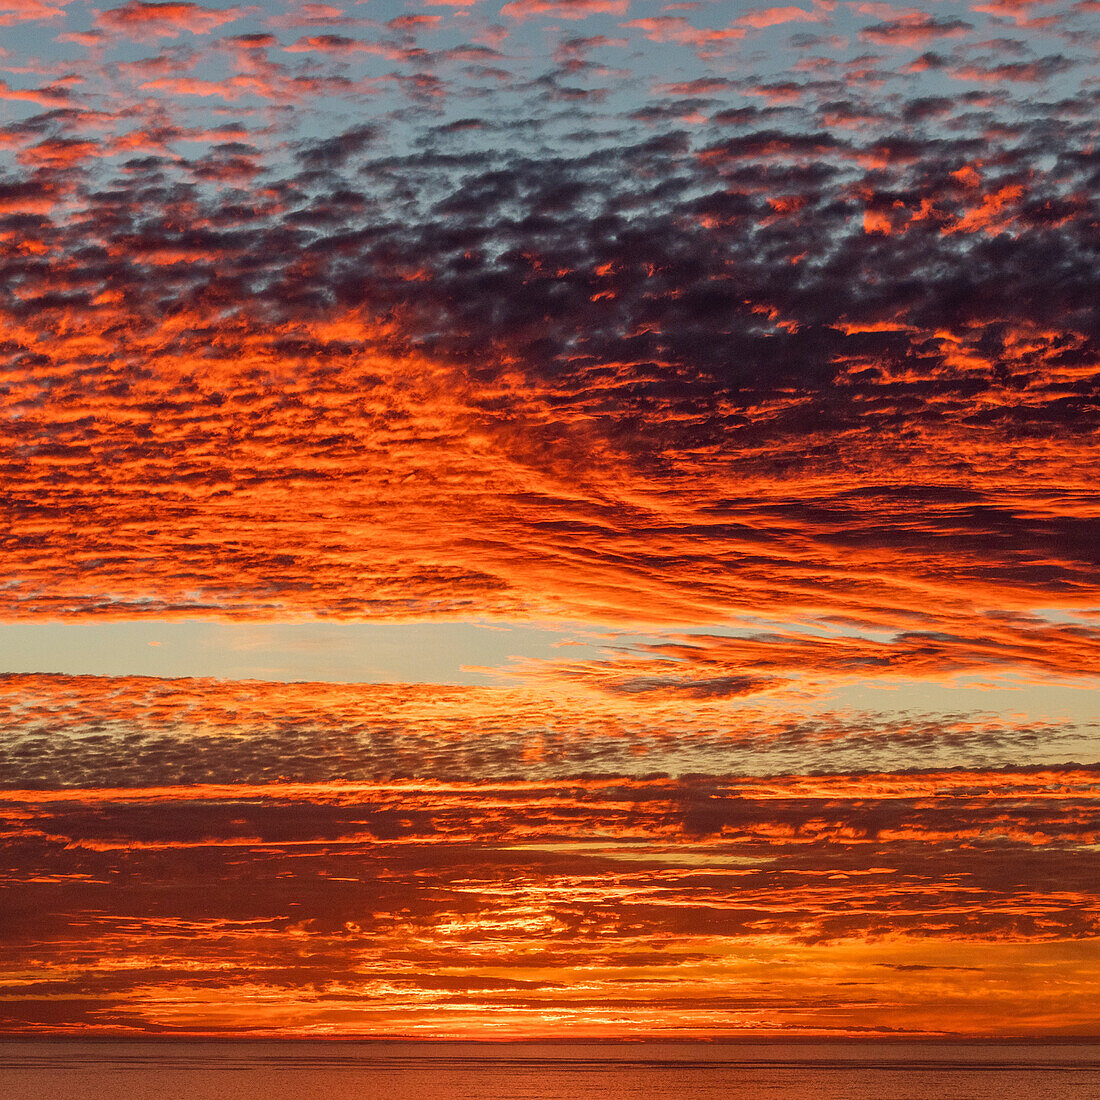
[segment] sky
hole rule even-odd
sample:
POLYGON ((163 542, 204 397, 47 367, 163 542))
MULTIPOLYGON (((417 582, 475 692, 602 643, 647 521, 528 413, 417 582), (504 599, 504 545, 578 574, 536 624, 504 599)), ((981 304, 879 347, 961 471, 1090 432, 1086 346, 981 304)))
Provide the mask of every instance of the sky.
POLYGON ((1100 1037, 1100 398, 1100 4, 1095 0, 937 0, 917 9, 869 0, 808 0, 772 7, 704 0, 381 0, 250 4, 0 0, 0 1035, 476 1038, 1100 1037))

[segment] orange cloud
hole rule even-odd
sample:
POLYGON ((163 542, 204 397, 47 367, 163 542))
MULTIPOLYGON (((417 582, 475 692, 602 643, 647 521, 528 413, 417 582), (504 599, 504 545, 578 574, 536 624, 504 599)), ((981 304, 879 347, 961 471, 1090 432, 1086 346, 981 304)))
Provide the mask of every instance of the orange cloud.
POLYGON ((795 6, 781 6, 752 10, 737 19, 737 23, 757 29, 761 29, 792 22, 825 22, 832 7, 821 4, 809 10, 795 6))
POLYGON ((1096 977, 1088 953, 1097 933, 1094 878, 1079 846, 1095 844, 1096 771, 1072 767, 1040 770, 632 780, 611 775, 597 780, 264 784, 8 791, 0 798, 0 851, 33 859, 33 868, 8 885, 17 902, 0 955, 7 976, 4 1025, 75 1034, 152 1030, 183 1034, 516 1036, 541 1035, 551 1014, 559 1036, 661 1035, 672 1018, 684 1036, 880 1031, 885 1010, 892 1030, 959 1035, 1084 1034, 1097 1023, 1081 993, 1096 977), (82 994, 54 1013, 44 989, 82 994), (31 937, 39 961, 32 976, 17 963, 31 937), (1039 970, 1059 981, 1035 983, 1039 970))
POLYGON ((500 8, 500 14, 518 20, 523 20, 542 16, 572 20, 583 19, 595 14, 624 14, 628 9, 630 0, 511 0, 500 8))
POLYGON ((504 15, 562 25, 513 33, 472 10, 378 21, 317 2, 280 11, 131 2, 69 27, 63 5, 10 0, 0 20, 59 31, 31 57, 0 49, 7 120, 0 130, 0 328, 3 334, 0 619, 57 638, 103 619, 359 624, 458 620, 559 630, 558 658, 486 669, 474 646, 449 662, 482 686, 239 682, 34 674, 0 676, 0 875, 4 880, 0 1030, 383 1035, 633 1035, 1070 1034, 1096 1031, 1095 730, 1086 718, 1098 654, 1097 363, 1093 94, 1080 31, 1088 2, 1055 16, 1016 0, 952 17, 856 1, 853 41, 822 29, 833 3, 734 12, 681 3, 639 20, 625 0, 517 0, 504 15), (561 30, 587 14, 638 33, 632 38, 561 30), (910 64, 886 64, 893 46, 926 50, 910 64))
POLYGON ((97 26, 139 40, 146 40, 166 37, 174 38, 185 32, 196 35, 206 35, 221 26, 239 20, 244 14, 243 10, 235 8, 216 9, 189 2, 146 2, 142 0, 132 0, 123 6, 98 12, 96 18, 97 26))
POLYGON ((52 22, 64 18, 66 4, 72 0, 62 0, 62 4, 53 4, 43 0, 0 0, 0 26, 8 26, 26 22, 52 22))
POLYGON ((699 51, 713 50, 722 44, 743 38, 747 32, 742 27, 734 26, 723 28, 700 28, 690 23, 685 17, 662 15, 632 20, 620 25, 625 28, 640 30, 651 42, 687 45, 699 51))

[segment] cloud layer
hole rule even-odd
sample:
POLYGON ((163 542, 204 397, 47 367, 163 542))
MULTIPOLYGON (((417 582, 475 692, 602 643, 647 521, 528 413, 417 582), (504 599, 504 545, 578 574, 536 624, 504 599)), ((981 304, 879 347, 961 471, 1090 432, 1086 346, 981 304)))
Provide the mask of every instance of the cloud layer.
POLYGON ((545 1034, 550 1019, 574 1034, 716 1034, 791 1028, 832 1035, 862 1030, 970 1034, 1082 1033, 1094 1027, 1096 904, 1094 875, 1096 768, 1041 771, 707 779, 224 785, 4 792, 5 858, 17 867, 5 916, 4 954, 11 974, 2 1019, 10 1027, 188 1032, 511 1035, 545 1034), (1054 964, 1066 977, 1048 989, 1037 977, 1054 964))
POLYGON ((1099 768, 1094 764, 927 767, 936 754, 1051 754, 1061 731, 962 718, 902 721, 729 712, 697 695, 639 713, 633 699, 519 689, 14 676, 5 680, 5 789, 0 792, 0 858, 6 891, 0 964, 8 975, 0 1027, 20 1031, 481 1036, 576 1035, 709 1035, 799 1030, 814 1034, 1085 1034, 1094 1028, 1097 814, 1099 768), (832 768, 849 759, 848 771, 797 771, 797 762, 832 768), (874 758, 892 761, 893 771, 867 768, 874 758))
POLYGON ((935 11, 834 0, 748 9, 628 0, 265 6, 0 0, 0 478, 3 484, 0 620, 157 619, 581 623, 607 647, 596 656, 514 661, 492 685, 335 685, 33 675, 0 677, 0 846, 5 884, 0 1030, 361 1035, 1072 1034, 1097 1033, 1096 736, 1075 702, 1097 688, 1100 518, 1096 488, 1100 319, 1095 2, 937 3, 935 11), (1020 691, 1020 708, 949 713, 920 694, 955 684, 1020 691), (869 690, 898 693, 893 707, 843 702, 869 690))
POLYGON ((872 5, 760 10, 738 21, 738 35, 772 35, 767 54, 681 15, 631 19, 584 5, 481 17, 406 16, 380 23, 316 5, 265 18, 189 4, 133 4, 97 14, 95 29, 56 36, 78 55, 13 72, 4 181, 5 479, 10 488, 3 609, 7 616, 295 616, 567 615, 615 620, 720 621, 743 612, 844 615, 906 629, 945 615, 1096 603, 1096 192, 1085 8, 1070 8, 1025 33, 981 8, 959 21, 872 5), (565 25, 552 59, 521 50, 526 18, 597 17, 615 33, 582 37, 565 25), (674 84, 645 75, 666 49, 627 51, 652 38, 700 75, 674 84), (824 33, 833 22, 887 53, 874 57, 824 33), (794 78, 777 82, 761 68, 798 58, 794 78), (903 63, 913 37, 934 36, 936 49, 903 63), (143 60, 113 59, 136 34, 143 60), (786 20, 823 31, 790 35, 786 20))

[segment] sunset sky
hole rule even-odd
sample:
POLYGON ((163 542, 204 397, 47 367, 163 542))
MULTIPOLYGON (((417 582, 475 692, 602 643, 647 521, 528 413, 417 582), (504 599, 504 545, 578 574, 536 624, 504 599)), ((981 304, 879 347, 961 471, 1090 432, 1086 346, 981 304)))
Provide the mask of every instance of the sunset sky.
POLYGON ((382 0, 243 4, 0 0, 0 710, 0 1034, 454 1037, 1100 1036, 1100 0, 936 0, 922 9, 860 0, 806 0, 776 8, 715 0, 382 0))

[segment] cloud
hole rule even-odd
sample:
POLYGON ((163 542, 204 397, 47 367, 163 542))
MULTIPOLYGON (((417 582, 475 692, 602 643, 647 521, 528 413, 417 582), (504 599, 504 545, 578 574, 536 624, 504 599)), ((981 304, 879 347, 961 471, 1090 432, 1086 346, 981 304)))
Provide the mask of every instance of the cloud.
POLYGON ((720 48, 725 44, 744 37, 746 32, 743 27, 733 26, 722 28, 697 27, 682 16, 661 15, 636 19, 620 24, 623 28, 641 31, 650 42, 669 43, 691 46, 702 54, 720 48))
POLYGON ((27 22, 54 22, 64 18, 66 0, 59 4, 54 4, 40 0, 1 0, 0 5, 0 26, 9 26, 27 22))
POLYGON ((102 10, 96 14, 96 24, 106 30, 116 32, 138 40, 152 40, 165 37, 174 38, 185 32, 195 35, 206 35, 221 26, 241 19, 245 13, 239 8, 213 9, 195 3, 175 2, 156 3, 134 0, 118 8, 102 10))
POLYGON ((545 17, 576 20, 599 14, 624 14, 628 9, 630 0, 511 0, 500 8, 500 14, 517 20, 545 17))
POLYGON ((5 368, 0 453, 5 502, 0 618, 24 619, 436 620, 583 624, 586 657, 509 664, 488 686, 277 684, 38 675, 4 677, 2 848, 16 901, 4 908, 5 1029, 532 1035, 551 1012, 568 1034, 731 1034, 780 1026, 820 1034, 1055 1032, 1085 1027, 1095 886, 1095 733, 1065 700, 1095 687, 1098 588, 1095 63, 1080 4, 1052 23, 1043 5, 988 5, 957 16, 876 4, 767 8, 725 17, 686 5, 648 16, 622 4, 493 4, 379 22, 319 3, 278 12, 146 2, 98 12, 94 34, 76 11, 8 4, 0 17, 57 31, 33 56, 0 55, 0 324, 5 368), (1017 688, 1021 713, 916 707, 963 684, 996 700, 1017 688), (768 28, 813 21, 823 34, 768 35, 768 28), (576 15, 601 34, 565 34, 576 15))
POLYGON ((919 48, 939 39, 965 36, 974 26, 960 19, 938 19, 926 13, 921 12, 863 27, 858 34, 862 39, 884 45, 919 48))
POLYGON ((344 1008, 357 1005, 354 1033, 490 1034, 497 1026, 532 1034, 552 1002, 566 1033, 604 1034, 603 1007, 611 997, 630 1034, 655 1034, 673 1009, 692 1033, 730 1033, 793 1017, 845 1030, 889 1006, 892 1020, 915 1030, 974 1034, 1008 996, 1019 1006, 1006 1033, 1037 1026, 1049 1006, 1031 993, 1032 967, 1057 967, 1068 984, 1061 1028, 1081 1027, 1077 984, 1094 978, 1065 940, 1096 934, 1087 904, 1094 891, 1091 863, 1078 848, 1095 842, 1096 769, 1077 768, 1015 771, 625 780, 527 783, 276 784, 3 793, 4 852, 34 866, 5 907, 5 953, 23 951, 32 937, 39 966, 10 985, 3 1024, 74 1032, 135 1030, 308 1034, 340 1022, 344 1008), (833 970, 861 980, 860 1006, 847 1001, 833 970), (928 969, 951 1000, 923 995, 928 969), (73 967, 76 927, 84 966, 73 967), (132 888, 120 892, 112 880, 122 873, 132 888), (247 881, 232 870, 248 859, 247 881))
POLYGON ((989 619, 956 624, 958 632, 911 630, 883 640, 850 635, 823 635, 791 632, 747 635, 740 637, 688 635, 658 643, 630 646, 599 661, 536 662, 530 666, 532 675, 589 684, 598 690, 618 694, 699 697, 748 694, 785 687, 796 679, 804 692, 825 690, 852 678, 861 682, 920 679, 941 683, 964 674, 1021 672, 1037 680, 1092 676, 1100 634, 1088 628, 1037 623, 996 616, 989 619))
POLYGON ((956 78, 984 83, 1005 81, 1040 84, 1061 73, 1065 72, 1074 67, 1074 61, 1061 55, 1050 55, 1033 61, 1007 62, 989 65, 973 64, 961 65, 953 74, 956 78))
MULTIPOLYGON (((672 133, 603 151, 582 164, 503 155, 490 171, 475 154, 392 157, 377 123, 294 141, 295 169, 274 173, 264 143, 225 139, 199 157, 134 163, 109 209, 79 180, 99 159, 87 137, 13 133, 25 163, 51 178, 6 186, 12 209, 45 210, 51 188, 84 206, 80 219, 45 232, 42 246, 66 264, 17 254, 20 295, 7 301, 17 417, 9 426, 13 581, 2 595, 8 614, 332 616, 533 613, 623 620, 720 621, 749 608, 799 616, 817 610, 872 619, 898 632, 918 628, 933 599, 946 617, 1087 602, 1094 589, 1093 521, 1076 474, 1088 450, 1088 373, 1094 341, 1086 162, 1036 131, 1035 154, 1061 156, 1066 176, 1035 175, 1019 151, 977 171, 989 148, 975 139, 813 134, 736 115, 733 135, 672 133), (1000 457, 1027 423, 1043 429, 1028 439, 1026 464, 1066 480, 1060 495, 1012 481, 1000 457), (165 173, 192 213, 186 225, 141 198, 165 173), (203 193, 202 181, 255 188, 251 204, 203 193), (659 195, 635 197, 614 180, 664 179, 659 195), (152 490, 164 504, 155 522, 132 503, 152 490), (73 403, 104 411, 101 420, 71 418, 73 403), (234 319, 212 326, 213 304, 234 319), (125 368, 105 350, 120 340, 125 368)), ((164 75, 142 85, 241 98, 264 83, 304 97, 321 78, 273 71, 227 83, 164 75)), ((172 131, 149 129, 143 143, 166 150, 172 131)), ((450 140, 476 141, 481 129, 450 129, 450 140)), ((941 124, 944 105, 921 123, 941 124)))
POLYGON ((583 775, 683 775, 713 771, 716 763, 755 774, 836 768, 988 767, 1081 758, 1094 731, 1063 718, 990 713, 932 714, 845 709, 790 689, 822 675, 799 653, 786 673, 732 675, 721 667, 733 657, 707 651, 697 637, 690 645, 666 643, 657 653, 640 652, 614 661, 514 669, 498 686, 292 684, 127 677, 7 676, 0 684, 6 734, 0 745, 10 786, 30 789, 164 787, 191 784, 323 783, 338 780, 452 782, 475 776, 501 781, 542 780, 583 775))
POLYGON ((796 6, 780 6, 753 10, 738 18, 737 22, 755 29, 760 29, 792 22, 824 22, 828 20, 829 14, 835 5, 818 4, 809 10, 796 6))

